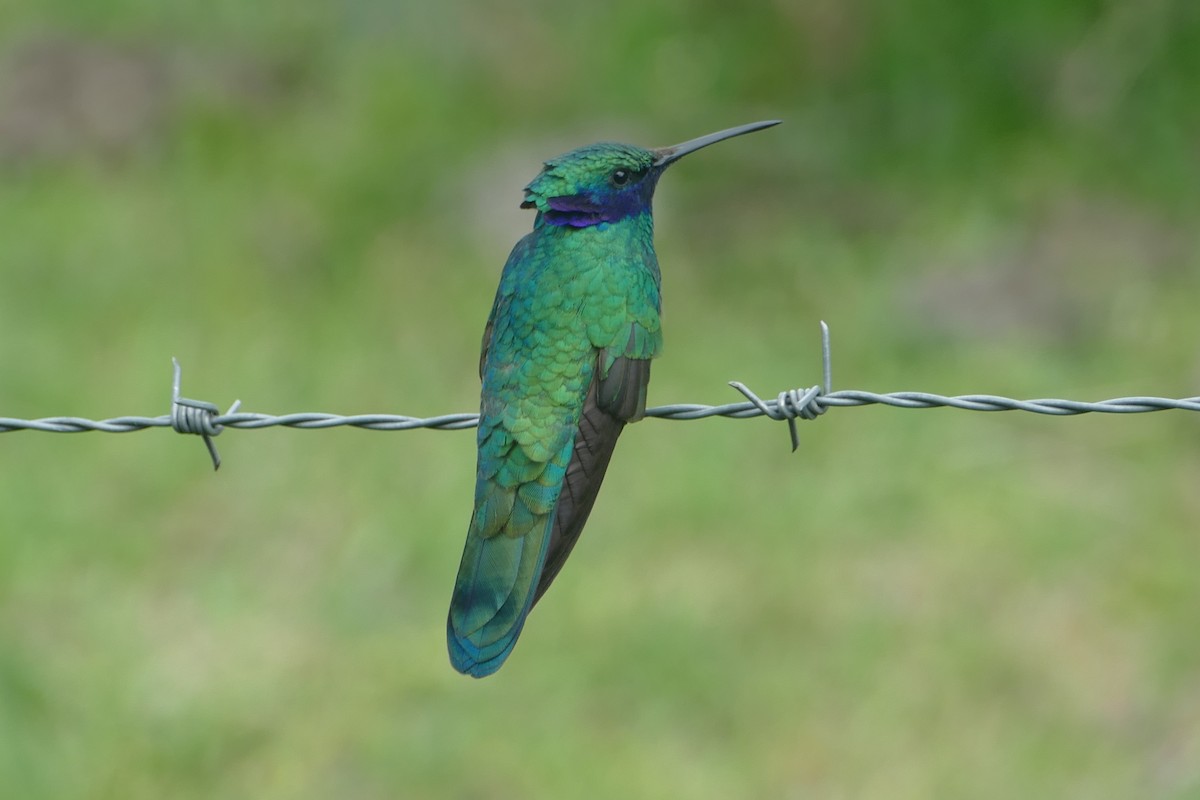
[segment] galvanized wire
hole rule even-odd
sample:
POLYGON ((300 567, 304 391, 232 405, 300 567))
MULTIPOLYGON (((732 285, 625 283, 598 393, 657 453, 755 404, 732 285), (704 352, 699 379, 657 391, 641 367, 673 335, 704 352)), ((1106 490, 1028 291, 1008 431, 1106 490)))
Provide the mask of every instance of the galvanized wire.
MULTIPOLYGON (((1168 410, 1200 411, 1200 396, 1178 399, 1148 396, 1123 397, 1093 402, 1049 398, 1025 400, 982 394, 952 396, 910 391, 879 393, 857 390, 831 391, 831 363, 828 327, 822 321, 823 384, 805 389, 785 390, 772 399, 762 399, 743 384, 735 381, 729 384, 745 396, 747 401, 722 405, 672 404, 646 409, 646 417, 673 420, 693 420, 717 416, 738 419, 762 416, 788 422, 794 451, 798 445, 795 419, 813 419, 831 408, 880 404, 909 410, 945 407, 976 411, 1021 411, 1058 416, 1069 416, 1090 413, 1144 413, 1168 410)), ((215 404, 180 397, 180 365, 175 361, 172 413, 154 417, 128 416, 97 420, 75 417, 50 417, 30 420, 0 417, 0 433, 28 430, 60 433, 99 432, 122 433, 168 426, 181 433, 193 433, 203 436, 216 468, 221 462, 211 440, 225 428, 255 429, 278 426, 305 429, 321 429, 346 426, 379 431, 397 431, 417 429, 456 430, 477 427, 477 413, 457 413, 426 417, 386 414, 341 415, 328 413, 306 412, 281 415, 238 412, 239 400, 223 415, 215 404)))

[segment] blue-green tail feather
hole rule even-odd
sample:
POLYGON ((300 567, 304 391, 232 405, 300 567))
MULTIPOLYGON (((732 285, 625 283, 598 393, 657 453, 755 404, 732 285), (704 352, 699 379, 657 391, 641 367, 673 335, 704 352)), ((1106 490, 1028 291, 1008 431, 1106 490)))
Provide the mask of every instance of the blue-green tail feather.
MULTIPOLYGON (((501 534, 485 539, 472 530, 468 538, 447 621, 447 638, 451 664, 460 672, 476 677, 484 677, 498 670, 514 647, 534 599, 533 588, 541 571, 549 535, 545 531, 524 537, 511 537, 501 534)), ((542 528, 548 528, 553 520, 547 519, 542 528)))
MULTIPOLYGON (((555 520, 555 507, 572 447, 569 442, 534 480, 522 483, 504 480, 505 468, 496 468, 491 454, 483 451, 477 480, 475 512, 472 517, 447 620, 447 640, 451 663, 457 671, 480 678, 498 671, 513 648, 535 599, 555 520)), ((510 464, 523 459, 512 459, 512 452, 505 453, 510 464)))

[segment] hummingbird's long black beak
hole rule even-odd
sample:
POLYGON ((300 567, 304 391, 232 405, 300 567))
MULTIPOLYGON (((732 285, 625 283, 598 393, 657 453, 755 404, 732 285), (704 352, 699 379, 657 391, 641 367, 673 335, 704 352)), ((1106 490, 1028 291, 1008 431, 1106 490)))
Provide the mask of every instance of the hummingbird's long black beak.
POLYGON ((746 124, 702 136, 676 145, 660 148, 653 150, 656 156, 654 163, 654 168, 662 168, 672 163, 685 155, 717 142, 777 125, 782 120, 770 120, 746 124))

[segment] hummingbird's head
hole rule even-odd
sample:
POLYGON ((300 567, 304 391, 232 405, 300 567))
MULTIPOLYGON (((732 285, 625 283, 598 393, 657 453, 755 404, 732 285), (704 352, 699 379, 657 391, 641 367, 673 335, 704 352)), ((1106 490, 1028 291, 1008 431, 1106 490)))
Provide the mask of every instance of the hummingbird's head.
POLYGON ((585 227, 606 222, 614 222, 626 217, 649 211, 654 188, 661 171, 654 168, 655 156, 653 151, 636 146, 613 143, 599 143, 579 148, 545 162, 542 172, 525 188, 524 208, 536 208, 551 225, 585 227))
POLYGON ((778 124, 777 120, 747 124, 704 136, 674 146, 652 149, 617 143, 599 143, 579 148, 545 162, 543 170, 525 189, 523 208, 536 208, 545 222, 555 226, 585 227, 612 222, 650 211, 654 189, 663 170, 683 156, 715 142, 778 124))

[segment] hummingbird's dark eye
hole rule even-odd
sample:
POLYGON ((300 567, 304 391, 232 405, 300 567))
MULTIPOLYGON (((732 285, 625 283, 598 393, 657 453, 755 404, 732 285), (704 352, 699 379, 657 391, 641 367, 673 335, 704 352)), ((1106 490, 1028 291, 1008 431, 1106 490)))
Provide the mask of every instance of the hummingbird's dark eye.
POLYGON ((626 184, 630 177, 629 171, 622 169, 616 169, 611 175, 611 181, 616 186, 622 186, 626 184))

